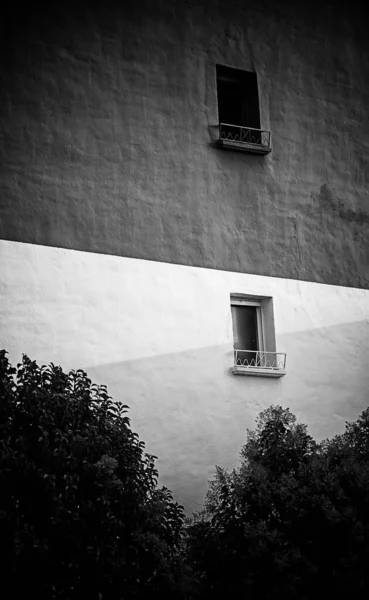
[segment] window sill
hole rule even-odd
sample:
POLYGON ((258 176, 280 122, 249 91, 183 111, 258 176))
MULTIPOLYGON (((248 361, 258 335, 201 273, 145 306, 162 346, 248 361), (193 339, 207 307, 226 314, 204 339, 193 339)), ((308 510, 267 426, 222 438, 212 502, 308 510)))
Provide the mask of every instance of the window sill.
POLYGON ((277 369, 257 367, 239 366, 235 366, 232 368, 232 372, 234 375, 253 376, 265 377, 280 378, 286 375, 286 370, 282 369, 277 369))
POLYGON ((265 155, 271 152, 271 146, 266 146, 262 144, 258 144, 234 141, 230 140, 219 140, 220 147, 224 149, 235 150, 254 154, 265 155))

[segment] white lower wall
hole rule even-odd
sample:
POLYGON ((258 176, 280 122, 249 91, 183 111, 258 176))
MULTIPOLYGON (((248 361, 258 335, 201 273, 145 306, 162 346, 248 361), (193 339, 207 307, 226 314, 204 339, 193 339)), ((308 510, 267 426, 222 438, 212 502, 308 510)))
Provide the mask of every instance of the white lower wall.
POLYGON ((54 362, 66 369, 84 368, 95 382, 107 384, 110 395, 130 405, 132 426, 146 443, 147 450, 159 457, 158 466, 162 482, 173 490, 177 499, 190 511, 200 506, 216 464, 228 467, 235 465, 248 428, 252 428, 257 414, 272 403, 288 406, 308 427, 317 440, 343 430, 345 420, 353 420, 368 405, 369 361, 369 291, 335 286, 197 268, 4 241, 0 241, 0 345, 9 351, 11 362, 17 363, 24 352, 40 363, 54 362), (230 293, 238 293, 273 296, 277 351, 287 352, 287 374, 282 380, 233 376, 230 371, 233 357, 230 293))

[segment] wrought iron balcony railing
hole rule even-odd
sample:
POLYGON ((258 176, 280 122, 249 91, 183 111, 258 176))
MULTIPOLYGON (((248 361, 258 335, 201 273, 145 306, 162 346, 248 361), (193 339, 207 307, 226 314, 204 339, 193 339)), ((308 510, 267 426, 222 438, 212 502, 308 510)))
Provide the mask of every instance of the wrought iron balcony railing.
POLYGON ((242 126, 220 123, 219 126, 219 142, 222 146, 245 151, 262 154, 266 154, 271 151, 270 142, 270 131, 256 129, 242 126))
POLYGON ((275 352, 234 349, 234 365, 233 372, 237 374, 249 371, 255 374, 261 374, 279 376, 286 374, 286 354, 275 352))

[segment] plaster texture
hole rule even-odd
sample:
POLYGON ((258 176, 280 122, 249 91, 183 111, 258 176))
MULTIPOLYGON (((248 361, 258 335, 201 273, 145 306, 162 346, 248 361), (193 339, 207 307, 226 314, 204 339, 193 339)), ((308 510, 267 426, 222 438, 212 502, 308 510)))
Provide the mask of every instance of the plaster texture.
POLYGON ((364 17, 354 5, 328 6, 323 2, 268 2, 264 0, 137 0, 133 3, 108 1, 96 9, 84 3, 51 3, 38 12, 36 6, 3 17, 0 87, 0 184, 1 188, 0 237, 8 240, 216 269, 366 288, 369 280, 368 207, 368 157, 369 56, 364 17), (272 152, 266 158, 217 149, 216 63, 258 72, 261 125, 272 132, 272 152))
POLYGON ((0 241, 0 334, 1 346, 9 351, 11 363, 16 364, 24 352, 41 364, 53 362, 67 369, 84 368, 94 382, 107 384, 110 396, 129 405, 133 428, 147 444, 147 450, 159 457, 158 464, 162 483, 168 486, 189 512, 200 507, 215 465, 230 467, 237 465, 239 452, 246 438, 246 428, 254 427, 256 414, 271 404, 288 406, 318 440, 344 430, 345 420, 354 420, 367 405, 369 342, 369 291, 359 289, 178 265, 6 241, 0 241), (275 330, 277 351, 287 353, 287 375, 281 379, 232 376, 233 348, 230 295, 236 293, 273 297, 275 330))

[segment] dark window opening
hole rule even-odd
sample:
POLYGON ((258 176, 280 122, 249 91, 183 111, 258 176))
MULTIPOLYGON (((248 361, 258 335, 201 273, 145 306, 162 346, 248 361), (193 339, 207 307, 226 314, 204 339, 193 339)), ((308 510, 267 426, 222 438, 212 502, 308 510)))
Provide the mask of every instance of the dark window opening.
POLYGON ((260 117, 258 91, 257 77, 256 73, 217 65, 217 87, 218 101, 219 123, 260 129, 260 117))
POLYGON ((258 360, 258 356, 256 352, 260 350, 259 337, 258 309, 256 306, 240 305, 231 305, 234 341, 234 349, 240 351, 237 355, 241 360, 242 362, 246 360, 249 364, 252 363, 257 366, 258 360))

